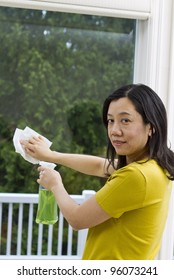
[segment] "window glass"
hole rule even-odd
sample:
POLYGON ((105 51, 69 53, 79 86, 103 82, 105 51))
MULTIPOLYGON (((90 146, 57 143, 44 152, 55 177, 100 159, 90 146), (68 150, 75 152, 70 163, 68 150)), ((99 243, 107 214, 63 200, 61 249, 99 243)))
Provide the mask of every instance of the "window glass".
MULTIPOLYGON (((0 131, 0 192, 37 192, 36 181, 37 176, 36 167, 24 160, 19 154, 15 153, 12 141, 13 135, 16 127, 23 129, 28 126, 45 136, 53 142, 52 149, 62 152, 85 153, 105 156, 106 134, 102 124, 102 105, 105 98, 118 87, 124 84, 131 83, 133 79, 133 74, 135 39, 135 20, 66 13, 0 7, 0 131)), ((61 166, 56 166, 63 178, 64 183, 70 193, 81 193, 82 189, 98 189, 102 185, 102 180, 78 174, 61 166)))

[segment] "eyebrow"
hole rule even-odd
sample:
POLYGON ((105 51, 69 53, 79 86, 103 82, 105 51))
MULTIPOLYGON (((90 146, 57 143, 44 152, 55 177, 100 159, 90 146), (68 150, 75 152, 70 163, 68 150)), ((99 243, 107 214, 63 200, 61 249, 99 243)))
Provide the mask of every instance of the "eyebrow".
MULTIPOLYGON (((131 114, 127 112, 123 112, 125 111, 121 112, 117 115, 129 115, 130 117, 131 114)), ((112 114, 108 113, 107 116, 114 116, 112 114)))

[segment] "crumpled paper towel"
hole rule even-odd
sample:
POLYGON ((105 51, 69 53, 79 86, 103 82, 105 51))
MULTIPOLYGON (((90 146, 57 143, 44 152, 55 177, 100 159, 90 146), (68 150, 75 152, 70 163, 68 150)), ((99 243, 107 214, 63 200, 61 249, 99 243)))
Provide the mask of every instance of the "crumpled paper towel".
MULTIPOLYGON (((54 163, 51 163, 40 161, 32 157, 26 153, 20 142, 20 140, 28 140, 32 137, 35 136, 39 136, 40 134, 35 131, 27 126, 24 130, 22 130, 18 128, 16 128, 13 138, 13 142, 15 149, 16 152, 20 154, 21 154, 22 157, 27 161, 34 164, 39 164, 43 166, 47 166, 54 169, 55 165, 56 166, 54 163)), ((42 136, 47 143, 49 147, 51 146, 52 142, 50 142, 47 138, 42 136)))

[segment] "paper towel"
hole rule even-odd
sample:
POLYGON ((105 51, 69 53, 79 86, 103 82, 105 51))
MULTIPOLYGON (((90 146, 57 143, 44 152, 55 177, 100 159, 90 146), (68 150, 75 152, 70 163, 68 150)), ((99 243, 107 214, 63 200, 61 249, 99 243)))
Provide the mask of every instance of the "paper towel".
MULTIPOLYGON (((22 157, 27 161, 34 164, 47 165, 45 164, 49 165, 46 162, 40 161, 32 157, 26 153, 24 148, 22 146, 20 142, 20 140, 28 140, 32 137, 35 136, 39 136, 40 134, 35 131, 27 126, 24 130, 22 130, 18 128, 16 128, 13 138, 13 142, 15 149, 16 152, 20 154, 21 154, 22 157)), ((49 147, 51 146, 52 142, 50 142, 47 138, 42 136, 47 143, 49 147)), ((54 168, 56 165, 52 163, 50 163, 49 164, 51 164, 50 167, 54 168)))

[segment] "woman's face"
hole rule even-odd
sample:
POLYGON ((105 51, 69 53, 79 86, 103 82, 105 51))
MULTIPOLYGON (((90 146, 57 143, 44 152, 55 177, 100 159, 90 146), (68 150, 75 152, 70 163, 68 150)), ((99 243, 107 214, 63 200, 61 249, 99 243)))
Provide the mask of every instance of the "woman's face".
POLYGON ((107 118, 108 122, 108 135, 111 142, 115 150, 118 155, 125 155, 128 163, 129 163, 135 160, 140 160, 147 156, 146 151, 146 146, 148 138, 151 134, 150 124, 144 124, 142 117, 136 110, 133 104, 126 96, 117 100, 113 100, 110 104, 108 110, 107 118))

